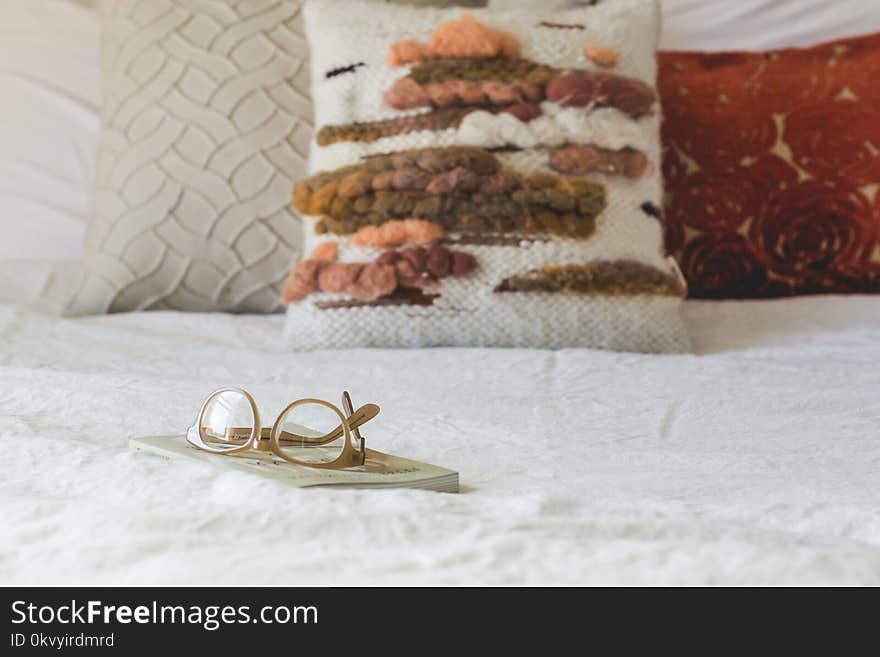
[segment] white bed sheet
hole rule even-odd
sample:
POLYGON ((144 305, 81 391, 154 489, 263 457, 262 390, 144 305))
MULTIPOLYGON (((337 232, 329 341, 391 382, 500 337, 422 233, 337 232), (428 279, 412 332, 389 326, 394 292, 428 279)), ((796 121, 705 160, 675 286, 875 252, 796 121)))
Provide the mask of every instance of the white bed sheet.
POLYGON ((880 584, 880 297, 827 298, 752 303, 688 303, 686 311, 700 355, 656 356, 585 351, 453 350, 286 353, 280 347, 281 318, 152 313, 54 321, 12 306, 0 306, 0 583, 351 584, 798 583, 880 584), (204 395, 221 384, 247 384, 269 417, 287 400, 305 395, 334 397, 346 386, 358 401, 378 401, 383 411, 367 434, 371 446, 460 470, 461 495, 408 491, 291 490, 250 475, 133 453, 127 447, 128 437, 181 431, 191 422, 204 395))

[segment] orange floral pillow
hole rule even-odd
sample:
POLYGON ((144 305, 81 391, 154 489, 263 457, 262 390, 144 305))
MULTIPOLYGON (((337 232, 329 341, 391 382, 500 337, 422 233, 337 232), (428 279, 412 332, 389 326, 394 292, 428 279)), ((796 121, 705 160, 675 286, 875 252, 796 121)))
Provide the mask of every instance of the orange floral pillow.
POLYGON ((880 292, 880 80, 880 33, 812 47, 755 53, 741 52, 722 53, 660 52, 659 86, 664 108, 664 171, 667 193, 665 213, 667 250, 677 258, 689 283, 691 296, 709 298, 777 297, 797 294, 880 292))

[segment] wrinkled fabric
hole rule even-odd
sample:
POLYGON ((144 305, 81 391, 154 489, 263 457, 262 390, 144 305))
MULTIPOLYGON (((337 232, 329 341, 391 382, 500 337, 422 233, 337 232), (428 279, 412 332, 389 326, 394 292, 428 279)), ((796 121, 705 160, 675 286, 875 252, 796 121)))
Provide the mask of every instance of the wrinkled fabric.
POLYGON ((698 355, 659 356, 580 350, 559 351, 470 349, 329 351, 295 354, 278 349, 282 317, 155 313, 54 321, 11 306, 0 306, 0 582, 6 584, 880 584, 880 531, 878 358, 880 354, 880 298, 817 297, 769 302, 688 302, 684 307, 698 355), (308 395, 337 400, 347 388, 357 403, 376 402, 383 411, 363 430, 369 447, 457 469, 462 483, 460 495, 410 491, 296 490, 248 474, 131 452, 126 444, 133 435, 184 434, 208 393, 222 385, 245 385, 255 396, 267 425, 288 401, 308 395))

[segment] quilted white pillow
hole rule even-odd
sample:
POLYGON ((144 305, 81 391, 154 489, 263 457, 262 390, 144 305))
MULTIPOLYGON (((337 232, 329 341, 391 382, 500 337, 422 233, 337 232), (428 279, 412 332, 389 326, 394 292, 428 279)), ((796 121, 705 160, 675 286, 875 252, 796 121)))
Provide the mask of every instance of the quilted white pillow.
POLYGON ((318 132, 309 163, 313 176, 295 187, 294 202, 307 217, 305 259, 294 267, 285 289, 290 344, 303 349, 369 346, 398 347, 453 345, 551 347, 587 346, 640 351, 679 351, 688 344, 678 311, 683 290, 680 276, 663 254, 657 210, 663 196, 659 170, 659 110, 654 89, 659 12, 654 0, 620 0, 599 6, 561 11, 473 11, 380 7, 358 0, 310 0, 305 9, 307 32, 313 46, 312 73, 318 132))
POLYGON ((189 310, 267 311, 278 307, 277 297, 289 262, 299 254, 302 228, 289 203, 290 184, 302 174, 312 133, 307 54, 299 0, 255 0, 250 2, 179 0, 116 0, 103 3, 103 68, 104 78, 103 133, 98 157, 95 211, 87 233, 82 271, 69 311, 76 314, 154 308, 189 310))

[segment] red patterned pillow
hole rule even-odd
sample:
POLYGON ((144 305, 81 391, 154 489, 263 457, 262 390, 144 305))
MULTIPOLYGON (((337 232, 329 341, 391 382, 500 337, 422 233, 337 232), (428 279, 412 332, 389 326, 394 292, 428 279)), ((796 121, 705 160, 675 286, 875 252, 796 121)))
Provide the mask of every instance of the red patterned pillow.
POLYGON ((661 52, 659 82, 664 108, 664 171, 668 193, 665 212, 667 249, 677 257, 694 297, 715 298, 771 297, 815 293, 880 292, 880 33, 812 47, 755 53, 713 53, 661 52))

